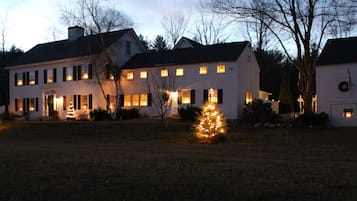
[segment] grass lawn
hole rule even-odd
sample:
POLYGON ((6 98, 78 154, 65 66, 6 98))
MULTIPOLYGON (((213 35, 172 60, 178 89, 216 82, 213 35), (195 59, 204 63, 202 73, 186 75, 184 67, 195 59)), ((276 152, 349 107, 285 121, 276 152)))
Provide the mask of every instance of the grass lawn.
POLYGON ((170 201, 201 200, 199 201, 240 200, 296 201, 305 200, 321 201, 330 200, 357 200, 357 128, 305 129, 243 129, 231 130, 229 134, 230 142, 223 144, 194 144, 190 123, 171 122, 168 128, 163 128, 160 122, 139 120, 138 121, 102 122, 8 122, 0 125, 0 201, 50 201, 79 200, 148 201, 155 200, 170 201))

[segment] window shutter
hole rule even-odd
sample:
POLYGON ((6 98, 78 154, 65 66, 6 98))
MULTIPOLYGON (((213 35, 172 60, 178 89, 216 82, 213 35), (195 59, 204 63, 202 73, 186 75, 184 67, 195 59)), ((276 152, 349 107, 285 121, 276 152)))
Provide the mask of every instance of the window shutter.
POLYGON ((35 71, 35 84, 38 84, 38 71, 35 71))
POLYGON ((190 97, 190 102, 191 104, 195 104, 195 90, 191 90, 190 97))
POLYGON ((152 95, 150 92, 148 95, 148 106, 152 106, 152 95))
POLYGON ((63 67, 63 82, 67 81, 66 80, 66 67, 63 67))
MULTIPOLYGON (((17 73, 14 74, 15 78, 15 86, 17 86, 17 79, 18 81, 17 73)), ((15 98, 15 100, 16 100, 16 99, 15 98)))
POLYGON ((63 110, 66 110, 66 104, 67 104, 66 100, 66 96, 63 96, 63 110))
POLYGON ((208 90, 206 89, 204 89, 203 94, 203 102, 207 102, 208 100, 208 90))
POLYGON ((35 110, 38 111, 39 111, 39 100, 37 97, 35 100, 35 110))
POLYGON ((92 107, 92 94, 89 94, 89 108, 91 111, 92 107))
POLYGON ((123 107, 124 105, 124 95, 120 95, 120 107, 123 107))
POLYGON ((26 111, 28 112, 29 111, 30 99, 28 97, 26 100, 26 111))
POLYGON ((81 95, 77 95, 77 100, 78 98, 77 102, 78 100, 78 107, 77 107, 80 111, 81 107, 81 95))
POLYGON ((77 109, 77 97, 75 94, 73 97, 73 105, 74 109, 77 109))
POLYGON ((27 73, 23 72, 23 85, 27 85, 27 73))
POLYGON ((18 99, 15 99, 15 110, 17 113, 18 109, 18 99))
POLYGON ((57 70, 55 69, 57 68, 53 69, 53 82, 56 83, 57 79, 56 80, 57 74, 56 70, 57 72, 57 70))
POLYGON ((82 77, 81 71, 81 67, 79 64, 77 67, 78 74, 77 75, 77 79, 80 80, 81 80, 81 75, 82 77))
POLYGON ((47 81, 47 70, 44 70, 44 82, 46 85, 47 81))
POLYGON ((73 72, 72 70, 73 74, 73 80, 77 80, 77 67, 75 66, 73 66, 73 72))
POLYGON ((92 75, 93 77, 92 73, 93 74, 92 64, 88 64, 88 79, 92 79, 92 75))
POLYGON ((223 90, 222 89, 218 89, 218 104, 222 104, 223 102, 223 90))

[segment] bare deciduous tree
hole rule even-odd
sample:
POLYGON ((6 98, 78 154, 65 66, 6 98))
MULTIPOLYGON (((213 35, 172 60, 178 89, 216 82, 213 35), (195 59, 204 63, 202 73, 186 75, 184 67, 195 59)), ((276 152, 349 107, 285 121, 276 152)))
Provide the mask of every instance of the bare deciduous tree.
POLYGON ((172 47, 174 47, 178 41, 179 38, 184 35, 186 31, 189 24, 190 19, 186 17, 182 14, 178 12, 176 12, 171 15, 167 16, 165 16, 162 20, 162 24, 171 43, 172 47))
POLYGON ((1 28, 0 26, 1 36, 1 45, 2 51, 4 54, 6 49, 5 47, 6 43, 5 45, 6 39, 6 30, 7 26, 6 28, 7 18, 7 14, 5 11, 5 15, 0 15, 0 21, 1 25, 0 23, 1 28))
POLYGON ((226 41, 229 38, 229 34, 225 33, 226 28, 228 27, 229 23, 224 23, 223 19, 218 18, 214 15, 209 15, 208 18, 205 14, 201 14, 201 18, 195 24, 194 33, 193 31, 194 39, 200 43, 205 45, 221 43, 226 41))
MULTIPOLYGON (((347 32, 353 28, 356 24, 357 9, 356 5, 357 1, 342 0, 266 0, 268 7, 261 8, 251 6, 254 5, 242 0, 210 0, 205 4, 212 12, 230 16, 240 22, 244 22, 258 19, 258 16, 262 16, 269 21, 262 21, 278 42, 282 48, 289 60, 294 61, 295 66, 299 71, 299 75, 298 88, 304 100, 304 111, 307 113, 312 113, 312 98, 315 92, 315 64, 317 55, 316 52, 321 49, 322 44, 325 40, 329 33, 329 28, 334 28, 336 33, 347 32), (290 53, 289 49, 293 43, 295 51, 290 53), (271 24, 266 23, 271 21, 271 24)), ((254 3, 255 0, 249 1, 254 3)))

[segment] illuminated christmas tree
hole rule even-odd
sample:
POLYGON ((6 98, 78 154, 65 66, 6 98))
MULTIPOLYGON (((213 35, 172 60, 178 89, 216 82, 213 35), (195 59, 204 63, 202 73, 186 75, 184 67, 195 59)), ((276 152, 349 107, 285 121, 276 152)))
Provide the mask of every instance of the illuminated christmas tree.
POLYGON ((72 101, 71 101, 69 105, 69 107, 67 111, 66 118, 68 120, 75 120, 75 113, 72 101))
POLYGON ((222 112, 221 113, 219 109, 216 104, 212 102, 208 102, 203 105, 201 114, 198 118, 198 121, 195 126, 195 134, 199 141, 199 142, 204 143, 210 143, 217 142, 217 141, 220 137, 224 137, 226 132, 226 121, 222 112))

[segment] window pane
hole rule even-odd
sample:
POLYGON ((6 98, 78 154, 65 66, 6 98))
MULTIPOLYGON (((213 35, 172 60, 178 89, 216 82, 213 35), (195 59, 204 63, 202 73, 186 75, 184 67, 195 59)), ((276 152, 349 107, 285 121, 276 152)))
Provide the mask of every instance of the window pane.
POLYGON ((49 70, 47 70, 47 83, 53 83, 53 70, 51 69, 49 70))
POLYGON ((252 102, 253 100, 252 92, 251 91, 247 91, 246 94, 246 104, 248 104, 252 102))
POLYGON ((168 70, 166 69, 162 70, 161 71, 161 77, 168 77, 168 70))
POLYGON ((88 96, 87 95, 83 95, 82 97, 81 95, 81 108, 86 109, 88 109, 88 96))
POLYGON ((191 102, 191 91, 189 90, 182 90, 181 93, 181 99, 182 99, 181 103, 184 104, 190 104, 191 102))
POLYGON ((344 113, 343 114, 344 118, 353 118, 354 116, 354 112, 352 108, 347 108, 349 109, 344 109, 344 113))
POLYGON ((132 80, 134 75, 133 76, 133 72, 128 72, 126 77, 128 80, 132 80))
POLYGON ((35 83, 35 72, 30 72, 29 75, 29 85, 34 85, 35 83))
POLYGON ((73 80, 73 69, 74 68, 70 67, 66 69, 66 80, 68 81, 73 80))
POLYGON ((88 79, 89 77, 89 75, 88 66, 82 66, 81 70, 82 68, 81 77, 83 79, 88 79))
POLYGON ((218 65, 217 68, 217 73, 225 73, 225 65, 218 65))
POLYGON ((29 101, 29 110, 31 111, 35 111, 36 109, 35 103, 35 99, 33 98, 32 97, 29 101))
POLYGON ((24 84, 23 81, 23 73, 17 73, 17 86, 22 86, 24 84))
POLYGON ((114 96, 110 96, 110 109, 114 109, 116 106, 116 97, 114 96))
POLYGON ((124 106, 131 106, 131 96, 129 95, 124 95, 124 106))
POLYGON ((140 73, 140 78, 147 78, 147 71, 143 71, 141 72, 140 73))
POLYGON ((208 71, 207 66, 201 66, 200 69, 199 74, 200 72, 200 76, 201 75, 207 74, 208 71))
POLYGON ((17 99, 17 111, 23 111, 23 99, 17 99))
POLYGON ((148 104, 148 95, 146 94, 141 94, 140 97, 140 106, 147 106, 148 104))
POLYGON ((139 95, 137 94, 135 95, 133 95, 132 98, 132 106, 139 106, 139 95))
POLYGON ((183 76, 184 75, 184 71, 183 68, 177 68, 176 71, 176 76, 183 76))

